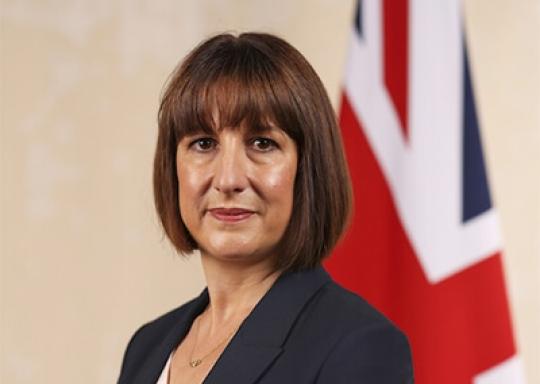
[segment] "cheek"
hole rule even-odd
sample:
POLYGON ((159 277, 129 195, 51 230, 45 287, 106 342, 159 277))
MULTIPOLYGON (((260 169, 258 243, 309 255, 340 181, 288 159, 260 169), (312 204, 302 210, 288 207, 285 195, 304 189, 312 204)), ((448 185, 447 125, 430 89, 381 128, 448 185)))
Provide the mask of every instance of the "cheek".
POLYGON ((200 188, 200 177, 197 176, 197 172, 195 172, 191 169, 177 165, 178 191, 178 195, 180 211, 181 216, 186 226, 189 226, 191 221, 196 213, 196 203, 200 188))
POLYGON ((265 182, 268 192, 271 196, 272 200, 279 202, 280 209, 285 209, 289 212, 292 208, 293 202, 293 197, 294 185, 296 174, 296 168, 289 165, 270 171, 265 174, 265 182))

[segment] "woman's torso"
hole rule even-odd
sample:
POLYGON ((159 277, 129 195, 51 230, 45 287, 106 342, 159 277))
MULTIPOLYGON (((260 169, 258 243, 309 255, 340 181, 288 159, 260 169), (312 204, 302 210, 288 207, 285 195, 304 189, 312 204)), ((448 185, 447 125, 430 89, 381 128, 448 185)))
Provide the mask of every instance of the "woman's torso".
MULTIPOLYGON (((360 298, 338 287, 321 268, 280 278, 249 316, 204 379, 204 374, 193 379, 203 383, 268 384, 273 383, 288 384, 343 382, 385 383, 412 383, 412 368, 410 354, 406 339, 393 325, 360 298)), ((187 337, 192 322, 202 311, 207 304, 202 294, 199 299, 151 323, 136 334, 127 350, 119 384, 146 384, 156 382, 172 351, 179 345, 190 346, 187 337)), ((186 355, 179 354, 185 364, 186 355)))

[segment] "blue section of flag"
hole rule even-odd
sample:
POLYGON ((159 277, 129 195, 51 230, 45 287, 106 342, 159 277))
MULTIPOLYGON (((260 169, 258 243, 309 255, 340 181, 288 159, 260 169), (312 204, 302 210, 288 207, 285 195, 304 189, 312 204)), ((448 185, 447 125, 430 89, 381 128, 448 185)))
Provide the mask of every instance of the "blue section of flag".
POLYGON ((464 75, 464 96, 463 100, 464 104, 463 113, 463 159, 462 220, 464 222, 488 210, 492 205, 482 148, 477 114, 473 89, 470 72, 469 62, 467 50, 464 43, 463 61, 464 75))
POLYGON ((359 37, 361 38, 363 37, 362 26, 362 1, 358 0, 357 3, 356 7, 354 25, 359 37))

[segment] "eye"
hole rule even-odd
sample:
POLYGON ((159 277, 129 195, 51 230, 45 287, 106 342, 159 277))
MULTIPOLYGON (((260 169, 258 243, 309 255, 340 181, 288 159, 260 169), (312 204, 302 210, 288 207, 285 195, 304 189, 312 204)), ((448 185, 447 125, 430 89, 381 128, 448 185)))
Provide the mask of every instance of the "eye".
POLYGON ((201 138, 199 138, 195 140, 190 143, 190 148, 192 148, 200 152, 207 152, 213 149, 216 145, 217 144, 215 140, 211 138, 205 137, 201 138))
POLYGON ((278 147, 277 143, 273 140, 269 138, 261 137, 257 137, 257 138, 252 139, 251 144, 257 151, 266 152, 270 151, 274 149, 279 148, 278 147))

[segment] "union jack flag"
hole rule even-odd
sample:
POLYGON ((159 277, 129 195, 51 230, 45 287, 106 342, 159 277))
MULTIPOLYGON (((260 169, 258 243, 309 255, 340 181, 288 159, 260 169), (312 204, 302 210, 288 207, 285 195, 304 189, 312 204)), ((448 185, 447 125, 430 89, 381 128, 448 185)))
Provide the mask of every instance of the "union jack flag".
POLYGON ((340 121, 355 194, 355 213, 350 230, 326 265, 331 274, 346 287, 359 293, 393 320, 409 337, 413 355, 416 383, 437 384, 451 383, 498 384, 525 383, 514 342, 501 261, 501 240, 497 215, 490 196, 464 33, 460 0, 371 0, 358 3, 350 45, 340 116, 340 121))

